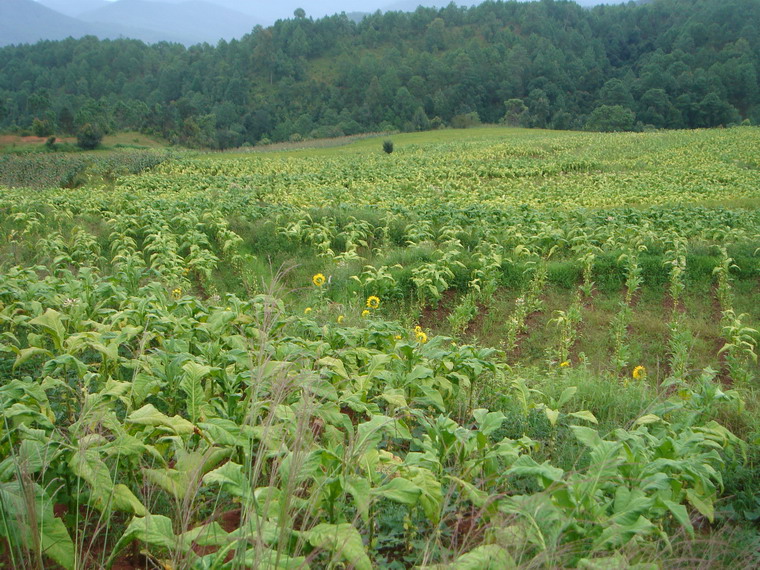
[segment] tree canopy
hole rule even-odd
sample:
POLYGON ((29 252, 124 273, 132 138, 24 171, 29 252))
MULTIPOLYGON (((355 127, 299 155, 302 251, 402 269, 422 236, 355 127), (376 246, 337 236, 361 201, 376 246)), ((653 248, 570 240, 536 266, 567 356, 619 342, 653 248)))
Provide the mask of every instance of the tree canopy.
POLYGON ((755 0, 664 0, 585 9, 570 1, 542 0, 534 3, 489 1, 475 7, 418 8, 414 13, 377 12, 356 23, 343 14, 314 20, 301 11, 269 28, 257 27, 242 39, 188 47, 166 43, 150 45, 134 40, 71 39, 0 48, 0 130, 25 129, 48 124, 55 134, 75 133, 88 123, 102 131, 141 130, 183 145, 223 148, 265 140, 278 141, 382 130, 421 130, 433 125, 486 122, 566 129, 617 129, 714 127, 747 120, 760 123, 760 4, 755 0))

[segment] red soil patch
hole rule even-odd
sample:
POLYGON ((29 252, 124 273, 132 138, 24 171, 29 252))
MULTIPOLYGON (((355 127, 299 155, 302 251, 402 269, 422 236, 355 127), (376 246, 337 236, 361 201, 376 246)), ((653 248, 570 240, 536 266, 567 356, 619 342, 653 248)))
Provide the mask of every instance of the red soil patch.
MULTIPOLYGON (((44 144, 47 140, 48 137, 24 136, 12 135, 0 135, 0 145, 10 145, 14 144, 23 145, 44 144)), ((56 142, 75 142, 76 139, 72 137, 56 137, 56 142)))

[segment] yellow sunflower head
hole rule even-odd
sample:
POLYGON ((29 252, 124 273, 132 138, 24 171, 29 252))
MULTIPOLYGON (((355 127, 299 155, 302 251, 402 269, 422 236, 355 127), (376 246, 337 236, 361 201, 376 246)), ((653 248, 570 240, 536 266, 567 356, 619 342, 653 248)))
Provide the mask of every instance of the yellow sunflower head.
POLYGON ((321 273, 316 273, 312 278, 312 282, 315 286, 320 287, 321 287, 325 284, 326 280, 325 276, 321 273))
POLYGON ((376 309, 380 306, 380 301, 379 297, 372 295, 374 296, 369 296, 366 301, 366 306, 371 309, 376 309))
POLYGON ((569 367, 570 365, 570 361, 567 361, 567 360, 560 363, 560 367, 569 367))
POLYGON ((339 315, 337 318, 337 323, 339 324, 343 323, 345 317, 343 316, 345 315, 339 315))
POLYGON ((312 308, 310 307, 308 307, 304 309, 304 314, 308 315, 308 314, 312 312, 312 308))
POLYGON ((632 372, 632 377, 637 380, 644 378, 646 375, 646 370, 644 366, 639 365, 634 368, 632 372))
POLYGON ((416 341, 417 340, 420 344, 424 344, 427 342, 428 338, 426 334, 426 333, 421 330, 419 330, 415 332, 416 341))
POLYGON ((366 309, 362 311, 361 316, 365 318, 371 315, 370 311, 368 309, 366 309))

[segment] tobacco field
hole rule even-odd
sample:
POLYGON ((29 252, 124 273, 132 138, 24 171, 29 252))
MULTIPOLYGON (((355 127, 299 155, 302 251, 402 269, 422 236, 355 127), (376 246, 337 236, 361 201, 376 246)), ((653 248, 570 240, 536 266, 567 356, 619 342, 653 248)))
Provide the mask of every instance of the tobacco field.
POLYGON ((760 128, 742 127, 717 130, 608 134, 489 128, 394 136, 394 152, 383 153, 381 137, 329 148, 228 153, 142 151, 96 152, 35 162, 35 157, 0 157, 0 567, 17 568, 473 568, 705 568, 760 565, 760 437, 758 352, 760 308, 760 128))

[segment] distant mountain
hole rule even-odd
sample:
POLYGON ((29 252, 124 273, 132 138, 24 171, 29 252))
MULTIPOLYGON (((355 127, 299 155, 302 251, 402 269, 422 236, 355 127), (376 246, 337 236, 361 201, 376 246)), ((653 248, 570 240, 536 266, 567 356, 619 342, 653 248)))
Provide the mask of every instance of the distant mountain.
POLYGON ((118 2, 108 3, 97 9, 80 15, 80 19, 92 24, 101 25, 117 25, 147 31, 188 44, 207 42, 214 44, 221 38, 227 39, 238 38, 249 32, 260 22, 248 15, 206 1, 192 0, 179 3, 172 3, 141 0, 119 0, 118 2))
POLYGON ((38 3, 67 16, 76 17, 85 12, 94 10, 107 4, 107 0, 36 0, 38 3))
POLYGON ((32 0, 1 0, 0 5, 0 45, 6 45, 24 43, 34 43, 42 39, 53 40, 58 40, 70 37, 80 37, 93 33, 94 29, 85 23, 54 11, 32 0))
POLYGON ((348 19, 358 23, 366 17, 367 16, 371 14, 368 12, 349 12, 345 14, 348 18, 348 19))
MULTIPOLYGON (((397 11, 410 12, 415 11, 417 7, 421 5, 425 7, 444 8, 450 4, 452 0, 399 0, 383 7, 382 11, 397 11)), ((573 0, 578 4, 585 7, 591 7, 602 4, 621 4, 629 0, 573 0)), ((455 2, 458 6, 473 6, 481 3, 485 0, 471 1, 464 1, 460 0, 455 2)), ((521 0, 525 2, 531 0, 521 0)))
MULTIPOLYGON (((413 12, 420 6, 436 8, 444 8, 450 4, 452 0, 400 0, 387 5, 382 8, 383 11, 392 11, 413 12)), ((472 6, 481 3, 476 1, 471 2, 454 2, 458 5, 472 6)))

